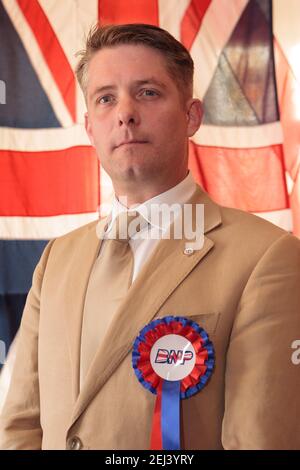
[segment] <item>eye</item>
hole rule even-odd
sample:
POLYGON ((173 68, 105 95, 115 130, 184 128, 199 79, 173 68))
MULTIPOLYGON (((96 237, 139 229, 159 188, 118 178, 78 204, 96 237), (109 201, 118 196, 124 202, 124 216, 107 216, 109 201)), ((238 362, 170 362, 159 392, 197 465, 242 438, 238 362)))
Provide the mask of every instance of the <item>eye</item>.
POLYGON ((105 95, 103 96, 102 96, 98 98, 97 98, 96 102, 100 104, 104 104, 111 103, 114 99, 115 98, 111 95, 105 95))
POLYGON ((148 97, 155 97, 159 95, 160 94, 156 91, 151 89, 143 89, 140 94, 143 96, 148 97))

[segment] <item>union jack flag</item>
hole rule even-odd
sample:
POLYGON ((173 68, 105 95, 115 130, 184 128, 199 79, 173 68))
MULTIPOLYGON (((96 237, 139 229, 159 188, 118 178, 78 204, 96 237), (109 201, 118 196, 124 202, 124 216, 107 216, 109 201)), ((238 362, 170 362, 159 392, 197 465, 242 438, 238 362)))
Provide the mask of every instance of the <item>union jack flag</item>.
POLYGON ((75 52, 83 48, 85 35, 92 24, 99 20, 102 24, 143 22, 158 25, 170 32, 190 50, 195 63, 195 96, 203 101, 205 111, 203 125, 190 142, 190 168, 196 179, 217 203, 256 213, 300 235, 300 178, 299 173, 300 109, 299 66, 300 30, 297 23, 300 11, 300 3, 295 1, 265 0, 65 0, 2 0, 0 7, 0 154, 1 161, 0 190, 0 339, 8 346, 17 329, 35 265, 47 241, 97 218, 100 203, 109 201, 112 191, 111 183, 98 161, 84 131, 83 120, 85 104, 74 75, 76 61, 75 52))

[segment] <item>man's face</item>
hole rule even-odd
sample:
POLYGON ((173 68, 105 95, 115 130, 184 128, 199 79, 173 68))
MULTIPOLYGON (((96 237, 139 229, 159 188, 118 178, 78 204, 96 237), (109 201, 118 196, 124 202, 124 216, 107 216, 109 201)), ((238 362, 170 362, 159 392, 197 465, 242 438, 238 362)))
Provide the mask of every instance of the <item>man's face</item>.
POLYGON ((174 81, 168 73, 164 57, 156 50, 140 45, 122 45, 98 51, 92 58, 88 68, 86 128, 91 141, 95 148, 103 166, 112 179, 113 183, 128 181, 150 182, 158 178, 170 179, 174 173, 181 171, 186 173, 187 165, 187 138, 195 133, 201 122, 197 123, 197 100, 184 101, 174 81), (190 117, 192 107, 194 116, 190 117))

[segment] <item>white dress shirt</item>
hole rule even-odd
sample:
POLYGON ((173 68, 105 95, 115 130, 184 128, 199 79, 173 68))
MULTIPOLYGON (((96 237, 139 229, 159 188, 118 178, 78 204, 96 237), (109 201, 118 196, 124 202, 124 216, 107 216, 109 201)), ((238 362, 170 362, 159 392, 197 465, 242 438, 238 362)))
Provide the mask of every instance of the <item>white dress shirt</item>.
MULTIPOLYGON (((176 216, 177 211, 180 211, 182 206, 190 199, 196 188, 195 182, 190 171, 183 181, 172 188, 134 207, 134 210, 142 214, 149 224, 148 229, 147 238, 143 238, 143 232, 138 233, 134 237, 130 239, 130 245, 133 252, 134 260, 134 265, 132 283, 135 280, 143 265, 149 257, 157 244, 162 237, 162 234, 167 231, 171 223, 176 216), (174 213, 171 213, 171 219, 166 218, 162 218, 159 214, 162 204, 166 204, 170 206, 174 205, 174 213)), ((107 228, 106 234, 109 233, 116 218, 120 212, 133 210, 133 208, 128 209, 125 205, 114 196, 111 213, 107 218, 111 218, 110 222, 107 228)), ((105 250, 105 235, 99 254, 105 250)))

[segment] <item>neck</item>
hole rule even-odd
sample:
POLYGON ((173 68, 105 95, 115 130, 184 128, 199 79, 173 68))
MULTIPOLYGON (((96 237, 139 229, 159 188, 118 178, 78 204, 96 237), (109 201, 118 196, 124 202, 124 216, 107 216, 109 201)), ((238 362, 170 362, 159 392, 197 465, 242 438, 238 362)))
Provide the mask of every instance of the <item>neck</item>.
POLYGON ((125 186, 114 184, 114 188, 115 194, 118 200, 128 208, 136 205, 141 204, 150 199, 169 190, 184 180, 188 172, 187 168, 184 174, 178 175, 177 174, 177 178, 173 178, 163 182, 156 181, 148 185, 144 183, 140 185, 136 182, 125 186))

